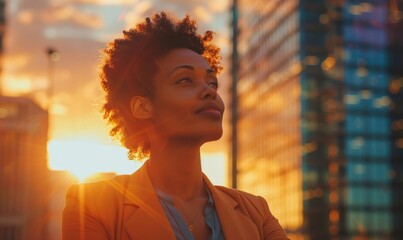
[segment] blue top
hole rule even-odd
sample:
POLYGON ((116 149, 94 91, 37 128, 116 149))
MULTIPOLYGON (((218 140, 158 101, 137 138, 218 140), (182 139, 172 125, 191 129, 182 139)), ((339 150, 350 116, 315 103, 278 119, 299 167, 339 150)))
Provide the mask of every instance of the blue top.
MULTIPOLYGON (((175 234, 177 240, 195 240, 184 219, 181 214, 177 208, 175 208, 172 196, 169 195, 157 189, 156 188, 157 197, 158 195, 161 204, 168 219, 175 234)), ((215 209, 213 199, 209 190, 206 188, 208 195, 208 203, 204 210, 205 221, 211 232, 210 240, 224 240, 223 231, 222 233, 221 227, 216 210, 215 209)))

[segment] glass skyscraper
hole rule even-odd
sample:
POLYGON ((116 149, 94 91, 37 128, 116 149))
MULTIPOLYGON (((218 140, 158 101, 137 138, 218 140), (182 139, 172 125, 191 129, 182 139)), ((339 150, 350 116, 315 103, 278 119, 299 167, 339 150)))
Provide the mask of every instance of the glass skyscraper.
POLYGON ((403 85, 403 12, 403 1, 354 1, 318 0, 256 1, 234 0, 233 17, 235 50, 232 71, 237 92, 234 130, 236 138, 234 148, 236 183, 237 188, 251 191, 266 198, 273 212, 292 239, 398 239, 403 236, 403 85))

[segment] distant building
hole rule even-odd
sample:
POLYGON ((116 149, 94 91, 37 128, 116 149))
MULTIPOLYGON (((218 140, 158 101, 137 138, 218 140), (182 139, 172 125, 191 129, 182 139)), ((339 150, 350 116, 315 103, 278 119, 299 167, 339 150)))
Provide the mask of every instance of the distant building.
POLYGON ((0 0, 0 96, 2 93, 1 79, 2 71, 2 63, 3 49, 3 45, 5 30, 5 14, 6 16, 5 7, 5 2, 4 0, 0 0))
POLYGON ((403 47, 403 2, 395 0, 357 1, 320 1, 316 0, 258 1, 234 0, 233 14, 235 30, 232 74, 237 85, 237 97, 233 103, 236 112, 234 130, 236 138, 234 148, 236 185, 239 189, 250 191, 265 197, 269 202, 272 211, 278 218, 292 239, 402 239, 403 235, 403 47))
POLYGON ((41 108, 30 99, 19 97, 8 97, 0 96, 0 239, 5 240, 47 240, 48 213, 49 183, 47 163, 47 137, 48 127, 47 112, 41 108))
POLYGON ((3 51, 3 41, 4 37, 5 29, 6 18, 5 17, 6 14, 5 3, 6 5, 5 0, 0 0, 0 55, 3 51))

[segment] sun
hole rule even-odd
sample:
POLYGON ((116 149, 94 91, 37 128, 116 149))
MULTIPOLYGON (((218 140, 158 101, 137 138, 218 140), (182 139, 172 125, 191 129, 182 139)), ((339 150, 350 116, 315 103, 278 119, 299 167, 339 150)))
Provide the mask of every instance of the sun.
MULTIPOLYGON (((127 150, 121 146, 101 143, 95 139, 75 138, 77 139, 55 140, 48 141, 48 166, 50 170, 60 170, 67 171, 76 177, 79 182, 83 182, 87 181, 89 177, 99 173, 130 174, 136 171, 144 163, 136 160, 130 161, 127 157, 127 150)), ((221 152, 209 153, 203 151, 201 155, 203 172, 207 175, 214 184, 223 185, 227 185, 226 167, 226 162, 225 153, 221 152)))
POLYGON ((110 172, 118 174, 128 174, 134 172, 141 166, 141 162, 128 160, 126 150, 122 147, 114 145, 103 144, 91 139, 70 139, 68 140, 51 140, 48 144, 48 166, 50 170, 63 170, 68 171, 71 173, 81 182, 85 181, 88 177, 97 173, 103 173, 110 172))

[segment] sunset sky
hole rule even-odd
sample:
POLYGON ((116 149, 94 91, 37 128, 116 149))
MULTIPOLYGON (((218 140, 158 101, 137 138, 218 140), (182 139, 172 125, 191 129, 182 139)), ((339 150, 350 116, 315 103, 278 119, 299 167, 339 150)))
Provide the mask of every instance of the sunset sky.
MULTIPOLYGON (((99 83, 97 68, 99 60, 99 53, 106 43, 121 35, 123 29, 127 29, 154 12, 167 11, 181 18, 187 13, 198 20, 199 31, 203 32, 208 29, 216 32, 216 44, 222 48, 224 68, 228 68, 228 57, 230 29, 230 20, 229 15, 230 1, 176 0, 170 1, 144 0, 15 0, 7 2, 7 10, 6 30, 4 42, 3 69, 0 89, 3 94, 17 96, 28 96, 34 99, 45 108, 47 107, 47 89, 52 79, 54 88, 51 121, 51 137, 49 145, 50 167, 54 169, 91 169, 98 171, 114 171, 118 173, 131 172, 138 165, 127 161, 124 152, 108 135, 108 129, 98 112, 103 98, 99 83), (48 75, 49 65, 46 50, 54 47, 60 54, 60 59, 54 63, 54 75, 48 75), (78 151, 85 154, 71 154, 78 151)), ((219 142, 211 143, 203 148, 203 157, 207 174, 217 183, 224 184, 226 154, 229 128, 224 127, 226 134, 219 142)), ((229 88, 229 79, 225 70, 220 76, 221 86, 220 93, 227 103, 229 88)), ((229 115, 228 110, 225 117, 229 115)))

